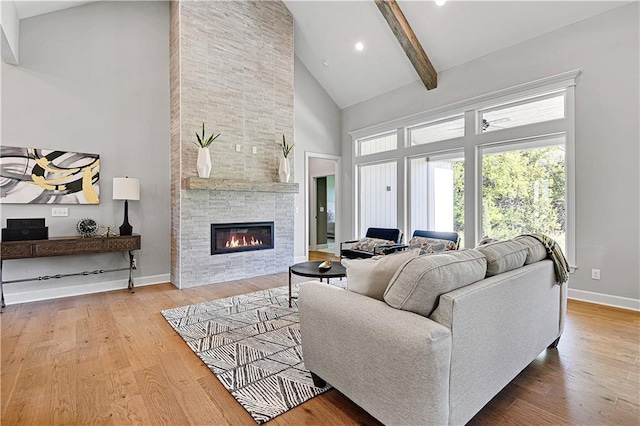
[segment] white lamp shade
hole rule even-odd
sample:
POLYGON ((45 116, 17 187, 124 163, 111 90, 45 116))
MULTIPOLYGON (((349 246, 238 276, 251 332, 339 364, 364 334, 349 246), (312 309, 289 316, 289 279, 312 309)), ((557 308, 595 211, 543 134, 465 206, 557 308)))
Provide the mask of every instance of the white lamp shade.
POLYGON ((140 200, 140 184, 139 179, 126 177, 124 178, 113 178, 113 200, 140 200))

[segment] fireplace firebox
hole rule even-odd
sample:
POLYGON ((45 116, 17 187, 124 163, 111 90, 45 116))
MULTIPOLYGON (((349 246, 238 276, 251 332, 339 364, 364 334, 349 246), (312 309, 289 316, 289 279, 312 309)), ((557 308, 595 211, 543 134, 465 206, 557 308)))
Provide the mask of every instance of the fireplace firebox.
POLYGON ((246 222, 244 223, 233 223, 211 224, 211 254, 213 255, 256 250, 274 249, 274 222, 246 222))

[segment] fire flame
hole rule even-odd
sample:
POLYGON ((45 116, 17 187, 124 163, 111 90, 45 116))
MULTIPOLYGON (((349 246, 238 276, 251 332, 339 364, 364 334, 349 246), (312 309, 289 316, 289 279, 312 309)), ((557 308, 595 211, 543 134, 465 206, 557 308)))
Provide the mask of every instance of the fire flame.
POLYGON ((225 248, 232 248, 244 246, 255 246, 263 244, 262 240, 256 239, 252 236, 249 241, 246 240, 246 236, 242 236, 242 239, 237 239, 234 234, 231 239, 225 243, 225 248))

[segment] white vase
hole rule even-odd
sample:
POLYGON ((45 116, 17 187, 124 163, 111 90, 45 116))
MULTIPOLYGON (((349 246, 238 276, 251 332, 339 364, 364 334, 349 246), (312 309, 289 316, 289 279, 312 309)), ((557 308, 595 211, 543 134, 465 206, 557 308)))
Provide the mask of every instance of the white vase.
POLYGON ((278 171, 280 182, 284 183, 288 183, 290 178, 290 167, 288 159, 283 157, 280 162, 280 163, 278 171))
POLYGON ((210 153, 208 148, 202 148, 202 147, 198 149, 197 166, 198 176, 201 178, 209 178, 212 167, 210 153))

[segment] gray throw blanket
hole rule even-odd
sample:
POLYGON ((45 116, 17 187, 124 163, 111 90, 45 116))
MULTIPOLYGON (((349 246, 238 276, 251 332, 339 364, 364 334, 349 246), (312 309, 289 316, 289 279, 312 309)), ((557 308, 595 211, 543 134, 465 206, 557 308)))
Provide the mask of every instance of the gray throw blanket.
POLYGON ((525 234, 537 239, 543 244, 547 252, 547 257, 553 261, 556 280, 557 284, 563 284, 569 281, 569 266, 566 258, 559 245, 551 238, 543 234, 525 234))

